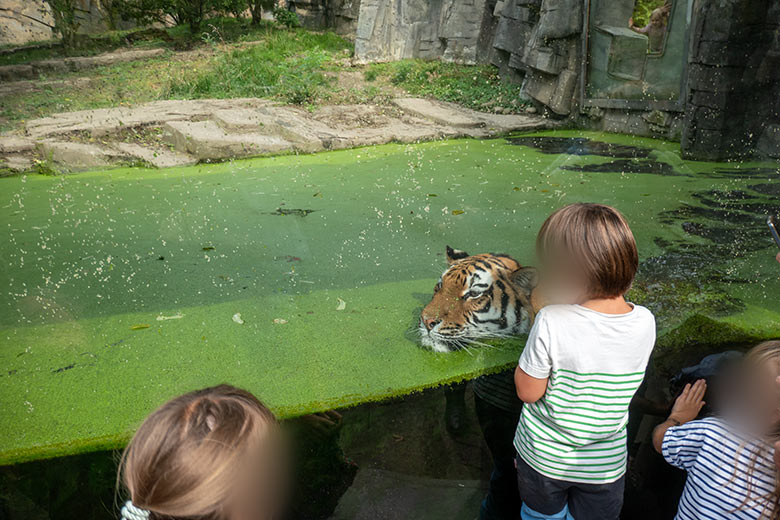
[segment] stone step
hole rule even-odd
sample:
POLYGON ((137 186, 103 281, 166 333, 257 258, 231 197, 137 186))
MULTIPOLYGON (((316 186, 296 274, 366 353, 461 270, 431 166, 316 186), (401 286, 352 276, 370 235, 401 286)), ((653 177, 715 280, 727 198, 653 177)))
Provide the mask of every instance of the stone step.
POLYGON ((124 161, 132 160, 131 156, 116 150, 94 144, 62 141, 47 140, 38 143, 37 150, 44 160, 50 160, 65 167, 69 170, 79 170, 107 166, 124 161))
POLYGON ((293 144, 286 140, 279 137, 257 133, 230 133, 213 121, 209 120, 197 122, 177 121, 167 122, 163 127, 163 140, 171 144, 179 151, 189 153, 200 161, 218 160, 284 152, 293 149, 293 144))
POLYGON ((430 120, 442 125, 471 128, 485 126, 484 120, 473 116, 461 108, 456 108, 443 103, 420 98, 398 98, 393 100, 393 103, 407 113, 426 119, 430 120))
POLYGON ((158 48, 156 49, 146 49, 123 51, 108 53, 95 56, 73 57, 36 61, 28 64, 0 66, 0 80, 8 82, 34 78, 41 74, 64 73, 102 66, 156 57, 162 55, 166 50, 158 48))
POLYGON ((47 117, 30 120, 24 125, 28 136, 38 139, 81 132, 89 132, 94 137, 108 136, 129 128, 135 128, 162 124, 169 121, 203 120, 209 118, 213 110, 225 108, 248 109, 269 105, 271 101, 253 98, 237 98, 239 99, 169 100, 151 102, 135 107, 119 107, 60 113, 47 117))
POLYGON ((278 136, 292 143, 295 150, 307 153, 313 153, 330 147, 329 142, 335 137, 336 131, 326 125, 300 114, 294 109, 285 107, 269 106, 251 110, 243 109, 224 109, 213 111, 212 116, 217 123, 228 131, 250 132, 278 136))
POLYGON ((163 168, 175 166, 183 166, 192 165, 197 163, 197 159, 191 155, 163 147, 155 147, 145 146, 135 143, 118 142, 113 144, 114 148, 125 154, 138 158, 151 165, 158 168, 163 168))
POLYGON ((22 154, 9 154, 11 155, 0 156, 0 166, 16 172, 22 172, 31 169, 33 165, 33 161, 30 156, 22 154))
POLYGON ((6 135, 4 136, 0 136, 0 153, 15 153, 30 152, 34 150, 35 146, 35 142, 32 140, 27 138, 10 135, 6 135))

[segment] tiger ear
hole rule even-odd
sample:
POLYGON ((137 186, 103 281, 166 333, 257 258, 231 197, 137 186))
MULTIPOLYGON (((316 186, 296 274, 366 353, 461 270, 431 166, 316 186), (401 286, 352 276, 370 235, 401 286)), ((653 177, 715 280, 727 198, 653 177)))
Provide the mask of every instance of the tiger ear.
POLYGON ((450 246, 446 246, 446 256, 448 265, 452 265, 459 260, 466 258, 470 255, 464 251, 452 249, 450 246))
POLYGON ((523 267, 511 273, 510 278, 514 284, 522 290, 526 296, 530 298, 531 293, 538 283, 538 272, 536 268, 532 267, 523 267))

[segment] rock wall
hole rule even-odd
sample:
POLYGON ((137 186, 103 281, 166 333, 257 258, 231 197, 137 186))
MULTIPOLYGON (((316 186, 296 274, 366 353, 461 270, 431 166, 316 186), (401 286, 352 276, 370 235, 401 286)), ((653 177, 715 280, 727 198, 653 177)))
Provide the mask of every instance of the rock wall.
POLYGON ((388 61, 409 58, 436 59, 470 64, 490 61, 500 68, 502 75, 511 81, 519 82, 526 79, 526 93, 558 115, 571 114, 579 70, 582 0, 361 0, 356 34, 355 55, 359 62, 388 61))
POLYGON ((298 15, 304 27, 316 29, 331 29, 340 34, 353 37, 357 29, 357 23, 361 0, 295 0, 288 2, 298 15))
POLYGON ((53 19, 47 5, 41 1, 21 0, 0 0, 0 45, 16 45, 34 41, 48 40, 52 38, 53 19))
POLYGON ((410 58, 434 59, 471 64, 487 60, 479 54, 488 48, 489 33, 493 26, 490 14, 494 3, 487 0, 361 0, 355 38, 355 57, 358 62, 387 61, 410 58))
MULTIPOLYGON (((55 37, 52 31, 54 21, 48 4, 42 0, 0 0, 0 45, 18 45, 34 41, 48 40, 55 37)), ((79 23, 79 32, 87 34, 109 30, 100 0, 79 0, 76 12, 76 17, 79 23)))
POLYGON ((494 12, 498 19, 498 23, 493 44, 496 50, 493 61, 507 78, 515 81, 524 76, 526 94, 559 115, 571 114, 579 72, 582 19, 582 2, 578 0, 499 0, 494 12))
POLYGON ((716 160, 730 157, 750 155, 756 150, 766 156, 780 158, 780 3, 775 0, 724 0, 717 2, 701 0, 695 5, 698 15, 693 32, 693 48, 689 61, 687 103, 682 143, 683 152, 690 158, 716 160))

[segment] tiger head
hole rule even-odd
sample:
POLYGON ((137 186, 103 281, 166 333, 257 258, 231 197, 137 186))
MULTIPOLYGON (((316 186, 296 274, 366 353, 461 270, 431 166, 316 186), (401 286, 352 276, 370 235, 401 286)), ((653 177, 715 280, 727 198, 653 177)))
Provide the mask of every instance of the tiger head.
POLYGON ((422 345, 438 352, 449 352, 477 344, 480 338, 498 338, 526 333, 535 314, 531 304, 531 294, 537 282, 536 269, 522 266, 510 256, 497 254, 482 254, 471 256, 462 251, 454 250, 447 245, 446 252, 448 267, 435 287, 433 298, 422 311, 419 326, 422 345))

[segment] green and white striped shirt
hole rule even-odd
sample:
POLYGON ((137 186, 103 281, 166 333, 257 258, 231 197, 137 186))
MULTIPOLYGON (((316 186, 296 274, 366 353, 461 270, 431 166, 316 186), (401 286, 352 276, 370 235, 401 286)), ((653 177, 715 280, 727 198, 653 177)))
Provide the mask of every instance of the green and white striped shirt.
POLYGON ((626 471, 626 429, 629 403, 641 383, 655 340, 655 319, 648 309, 635 305, 629 313, 616 315, 600 313, 577 305, 555 305, 546 307, 540 311, 519 361, 519 367, 530 376, 541 379, 549 378, 546 393, 538 402, 524 405, 514 442, 518 453, 528 465, 549 478, 582 483, 609 483, 618 480, 626 471))

